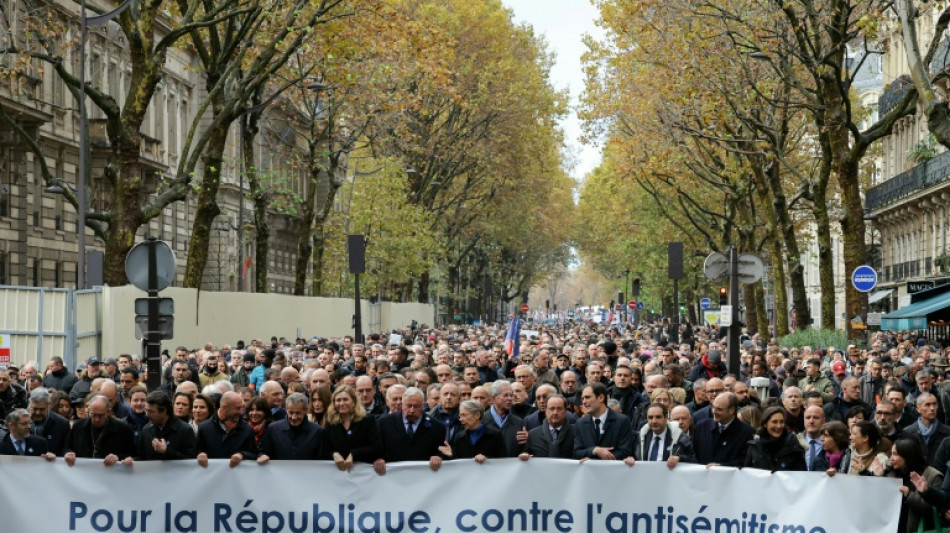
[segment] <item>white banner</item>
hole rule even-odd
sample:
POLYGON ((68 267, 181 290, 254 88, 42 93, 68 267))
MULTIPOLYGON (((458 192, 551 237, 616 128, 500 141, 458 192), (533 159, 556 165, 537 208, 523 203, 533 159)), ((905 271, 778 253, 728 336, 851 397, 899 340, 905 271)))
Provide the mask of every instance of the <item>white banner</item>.
POLYGON ((390 464, 386 476, 378 477, 369 465, 359 465, 350 474, 338 472, 330 462, 272 462, 264 467, 248 461, 231 470, 225 461, 214 461, 204 470, 193 461, 146 462, 106 467, 98 460, 81 460, 71 469, 60 458, 52 464, 38 458, 0 457, 0 514, 5 532, 185 532, 260 533, 287 532, 330 533, 363 532, 578 532, 683 533, 894 533, 901 501, 896 480, 842 475, 830 478, 821 473, 781 473, 681 465, 671 472, 661 463, 639 463, 631 469, 619 463, 534 459, 529 461, 491 460, 480 466, 469 460, 446 462, 438 473, 419 463, 390 464))

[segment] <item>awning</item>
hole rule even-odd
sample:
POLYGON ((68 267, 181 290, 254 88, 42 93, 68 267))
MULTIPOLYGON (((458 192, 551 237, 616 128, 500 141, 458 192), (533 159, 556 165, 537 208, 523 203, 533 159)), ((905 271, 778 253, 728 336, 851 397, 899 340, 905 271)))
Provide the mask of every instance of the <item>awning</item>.
POLYGON ((882 317, 881 329, 894 331, 913 330, 923 330, 928 328, 928 315, 950 308, 950 291, 926 300, 915 303, 887 314, 882 317))
POLYGON ((888 289, 886 290, 878 291, 869 295, 868 301, 869 305, 876 303, 882 300, 892 293, 894 289, 888 289))

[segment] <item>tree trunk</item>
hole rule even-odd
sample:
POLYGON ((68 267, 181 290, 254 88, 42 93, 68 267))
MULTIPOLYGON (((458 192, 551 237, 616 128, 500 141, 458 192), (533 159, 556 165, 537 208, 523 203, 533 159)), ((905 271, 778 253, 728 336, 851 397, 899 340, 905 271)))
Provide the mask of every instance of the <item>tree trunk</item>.
POLYGON ((425 304, 429 303, 429 295, 430 273, 428 269, 422 273, 418 281, 418 291, 417 302, 425 304))
POLYGON ((782 185, 778 162, 774 162, 772 169, 767 173, 772 201, 773 211, 778 221, 778 229, 782 237, 786 254, 790 267, 788 274, 788 281, 792 291, 792 305, 796 313, 796 329, 806 329, 810 323, 810 314, 804 280, 804 269, 796 236, 794 223, 789 215, 787 202, 782 185))
POLYGON ((326 244, 325 222, 317 220, 314 227, 312 237, 312 279, 311 283, 313 296, 322 296, 324 293, 324 279, 323 262, 326 244))
POLYGON ((772 266, 773 284, 776 302, 775 307, 776 320, 775 327, 776 337, 781 337, 789 334, 789 328, 787 284, 785 268, 785 259, 781 242, 774 234, 769 239, 769 246, 772 266))
POLYGON ((754 285, 755 291, 754 295, 755 299, 755 306, 757 310, 758 322, 757 332, 763 339, 770 339, 769 330, 769 319, 766 306, 766 298, 763 281, 761 280, 754 285))
POLYGON ((758 308, 756 304, 756 284, 748 284, 742 286, 746 311, 746 315, 745 326, 748 332, 753 332, 758 331, 758 320, 759 322, 758 308))
MULTIPOLYGON (((259 114, 255 113, 248 117, 247 127, 243 129, 242 140, 242 152, 244 159, 244 166, 253 204, 253 213, 255 224, 255 292, 262 293, 269 292, 268 282, 269 230, 267 218, 267 211, 268 197, 261 184, 255 157, 254 141, 259 131, 259 114)), ((242 196, 241 201, 245 201, 242 196)))
POLYGON ((211 134, 203 158, 203 175, 198 194, 197 204, 191 237, 190 236, 184 284, 185 288, 200 288, 205 268, 207 263, 210 234, 214 220, 221 212, 216 200, 220 182, 220 174, 228 132, 226 128, 220 128, 211 134))
MULTIPOLYGON (((834 284, 834 258, 831 234, 831 223, 826 209, 816 201, 813 212, 816 222, 818 251, 819 276, 821 295, 821 318, 820 329, 835 330, 835 308, 836 290, 834 284)), ((824 194, 822 194, 820 202, 824 204, 824 194)))

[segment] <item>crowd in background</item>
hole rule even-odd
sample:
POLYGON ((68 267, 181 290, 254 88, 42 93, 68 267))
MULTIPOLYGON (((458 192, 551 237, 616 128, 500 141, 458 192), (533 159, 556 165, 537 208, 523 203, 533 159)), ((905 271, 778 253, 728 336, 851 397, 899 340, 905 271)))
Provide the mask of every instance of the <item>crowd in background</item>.
POLYGON ((425 461, 436 471, 444 460, 552 457, 577 460, 616 460, 628 468, 641 461, 662 461, 673 470, 680 462, 782 471, 809 471, 824 475, 887 476, 901 478, 902 505, 899 532, 933 528, 950 518, 950 476, 944 477, 950 460, 950 354, 913 335, 873 334, 866 346, 782 347, 772 340, 742 335, 739 369, 726 370, 726 347, 718 329, 684 326, 671 343, 669 328, 659 324, 624 330, 574 321, 545 326, 506 348, 506 326, 421 327, 369 336, 364 345, 351 339, 272 339, 179 349, 163 354, 161 387, 149 392, 145 366, 136 354, 89 358, 77 369, 68 369, 57 355, 40 371, 35 363, 0 370, 1 454, 36 455, 73 464, 76 458, 100 458, 107 466, 153 460, 194 460, 201 467, 210 459, 228 459, 233 467, 248 459, 264 464, 272 460, 305 459, 333 461, 342 471, 367 462, 382 476, 389 462, 425 461))

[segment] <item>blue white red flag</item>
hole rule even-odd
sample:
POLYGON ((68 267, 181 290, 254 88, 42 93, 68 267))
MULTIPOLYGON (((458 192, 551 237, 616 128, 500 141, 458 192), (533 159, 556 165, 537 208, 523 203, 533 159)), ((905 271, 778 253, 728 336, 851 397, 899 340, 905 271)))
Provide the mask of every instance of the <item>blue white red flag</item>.
POLYGON ((519 335, 520 325, 521 321, 517 318, 513 317, 509 324, 505 341, 505 351, 510 357, 515 358, 519 355, 520 350, 519 335))

